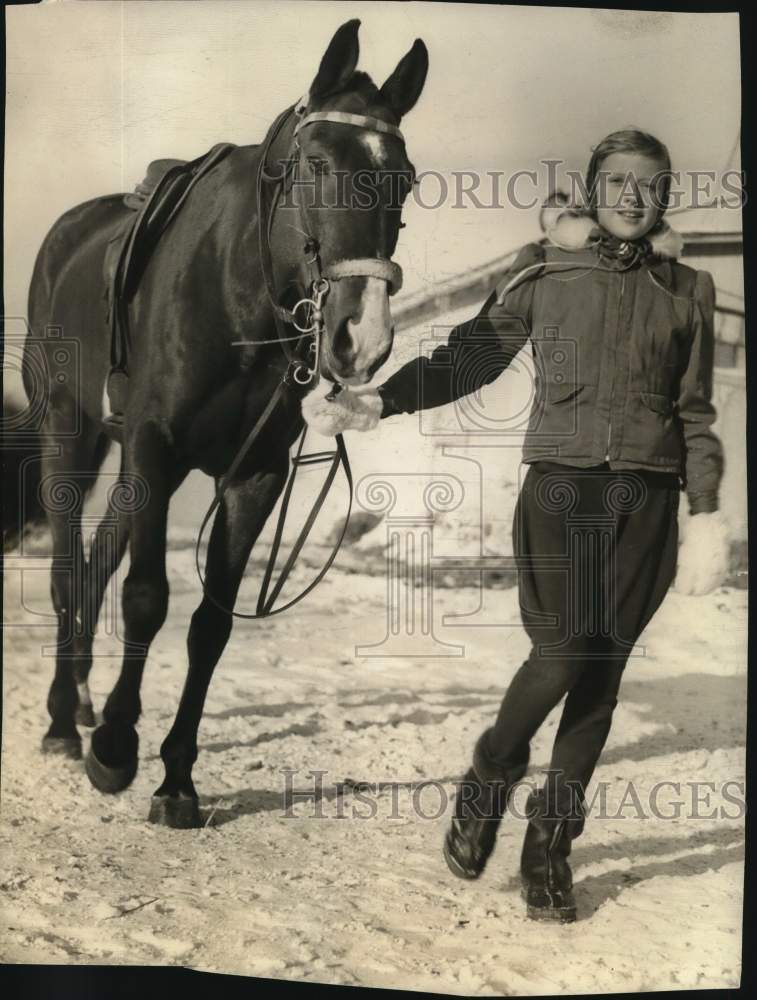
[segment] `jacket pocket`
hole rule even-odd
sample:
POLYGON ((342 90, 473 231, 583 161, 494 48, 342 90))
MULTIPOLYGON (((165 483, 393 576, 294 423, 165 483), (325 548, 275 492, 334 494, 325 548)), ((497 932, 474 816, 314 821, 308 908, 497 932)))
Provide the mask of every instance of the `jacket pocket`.
POLYGON ((582 392, 585 388, 585 384, 549 382, 546 387, 547 402, 552 403, 563 403, 573 398, 582 392))
POLYGON ((658 413, 666 416, 671 414, 673 410, 673 404, 670 398, 666 394, 641 391, 640 396, 643 403, 650 409, 658 413))
POLYGON ((595 424, 595 412, 598 387, 590 382, 565 381, 557 382, 550 380, 538 386, 531 413, 524 448, 524 455, 545 458, 558 453, 562 458, 577 457, 583 459, 592 454, 592 446, 595 424))
POLYGON ((536 392, 529 420, 529 431, 537 431, 541 434, 564 436, 574 434, 576 429, 578 410, 580 406, 585 385, 572 382, 537 381, 536 392))
POLYGON ((675 411, 674 402, 666 392, 632 391, 628 393, 625 412, 626 422, 617 458, 630 461, 636 461, 656 467, 668 466, 672 469, 676 467, 680 468, 682 455, 679 428, 674 417, 675 411))

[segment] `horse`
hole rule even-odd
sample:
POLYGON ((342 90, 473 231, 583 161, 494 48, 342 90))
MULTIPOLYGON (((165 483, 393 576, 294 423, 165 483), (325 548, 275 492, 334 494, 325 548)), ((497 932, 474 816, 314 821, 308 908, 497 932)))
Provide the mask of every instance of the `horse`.
POLYGON ((43 448, 40 493, 52 536, 51 595, 57 622, 56 663, 46 705, 51 721, 42 743, 43 751, 81 759, 83 746, 76 723, 95 726, 88 684, 96 626, 107 584, 129 547, 130 566, 122 587, 123 655, 119 676, 106 701, 85 762, 90 782, 103 793, 118 793, 130 785, 138 769, 141 681, 148 651, 168 612, 166 539, 169 499, 191 470, 198 469, 225 485, 208 541, 204 594, 191 618, 187 636, 188 672, 173 724, 160 747, 165 777, 153 796, 148 819, 175 829, 200 826, 198 798, 192 775, 207 688, 231 633, 234 602, 253 546, 281 493, 290 467, 290 448, 302 429, 301 399, 320 377, 336 386, 366 383, 390 355, 394 336, 388 300, 402 273, 392 258, 402 224, 401 211, 415 175, 399 125, 423 91, 428 67, 427 46, 418 38, 380 88, 357 67, 359 20, 350 20, 335 31, 306 95, 276 119, 262 145, 236 146, 199 180, 153 250, 128 307, 130 330, 128 393, 123 416, 120 485, 141 498, 127 505, 114 489, 85 558, 80 528, 83 503, 111 444, 103 423, 103 389, 110 371, 110 335, 105 316, 102 276, 106 251, 130 213, 121 195, 97 197, 68 211, 51 227, 37 256, 29 292, 29 325, 22 372, 28 397, 38 391, 41 372, 48 401, 40 429, 43 448), (380 172, 400 179, 392 191, 336 203, 337 185, 380 172), (305 314, 296 307, 303 298, 323 321, 303 360, 282 349, 297 340, 305 314), (270 214, 263 197, 273 164, 279 164, 281 181, 270 214), (80 345, 78 365, 61 349, 56 329, 80 345))

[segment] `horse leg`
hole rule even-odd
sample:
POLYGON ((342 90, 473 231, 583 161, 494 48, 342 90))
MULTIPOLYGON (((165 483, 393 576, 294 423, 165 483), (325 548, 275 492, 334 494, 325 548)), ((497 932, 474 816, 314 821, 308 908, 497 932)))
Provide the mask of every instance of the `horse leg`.
POLYGON ((81 758, 81 740, 76 729, 77 691, 75 677, 80 649, 83 592, 86 568, 81 530, 81 517, 85 496, 94 484, 97 472, 106 455, 108 442, 99 432, 99 428, 81 414, 81 432, 74 437, 66 434, 76 416, 74 400, 61 396, 53 404, 46 418, 43 439, 46 451, 41 460, 40 498, 52 535, 51 598, 58 621, 55 672, 46 703, 52 722, 42 742, 43 752, 61 754, 74 758, 81 758))
POLYGON ((108 583, 120 564, 127 547, 129 535, 128 505, 118 501, 126 492, 122 465, 119 480, 108 493, 107 510, 98 525, 92 541, 85 576, 81 615, 82 623, 78 654, 74 671, 78 697, 76 721, 79 725, 94 727, 96 723, 88 682, 88 678, 92 665, 92 650, 100 612, 108 583))
POLYGON ((45 497, 46 489, 43 471, 42 501, 47 510, 53 545, 51 573, 51 597, 58 623, 57 628, 55 672, 47 697, 47 709, 52 721, 42 741, 42 752, 64 755, 74 759, 81 758, 81 739, 76 728, 75 715, 78 703, 74 672, 76 658, 74 632, 77 626, 78 602, 84 557, 80 531, 80 511, 78 507, 65 513, 53 513, 49 497, 45 497))
POLYGON ((141 476, 146 485, 146 502, 131 514, 129 537, 131 565, 123 586, 124 651, 120 675, 106 702, 103 713, 104 723, 94 730, 85 765, 91 783, 102 792, 118 793, 132 783, 138 767, 138 735, 135 727, 141 712, 140 687, 149 646, 165 620, 168 607, 168 584, 165 566, 167 514, 169 501, 177 476, 171 464, 170 450, 157 427, 147 422, 126 442, 124 468, 141 476))
MULTIPOLYGON (((154 794, 149 815, 149 821, 175 828, 197 827, 201 825, 197 795, 192 778, 192 769, 197 756, 197 733, 213 671, 227 643, 232 627, 232 616, 205 596, 193 614, 187 640, 189 668, 174 724, 160 748, 166 778, 154 794)), ((279 497, 286 479, 288 459, 285 455, 275 467, 256 472, 252 477, 229 487, 215 517, 207 551, 206 570, 206 591, 225 608, 233 608, 251 549, 279 497)))

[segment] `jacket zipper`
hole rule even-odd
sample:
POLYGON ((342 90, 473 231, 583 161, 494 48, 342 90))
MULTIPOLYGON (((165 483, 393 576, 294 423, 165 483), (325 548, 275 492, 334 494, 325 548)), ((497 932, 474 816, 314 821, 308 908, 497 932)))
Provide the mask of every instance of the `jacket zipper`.
MULTIPOLYGON (((621 283, 618 310, 618 320, 616 336, 616 355, 617 353, 617 341, 620 335, 622 318, 622 306, 624 294, 625 280, 625 271, 621 273, 621 283)), ((612 390, 614 386, 614 377, 611 381, 610 414, 608 422, 608 434, 607 436, 605 462, 610 460, 610 445, 612 425, 612 390)))

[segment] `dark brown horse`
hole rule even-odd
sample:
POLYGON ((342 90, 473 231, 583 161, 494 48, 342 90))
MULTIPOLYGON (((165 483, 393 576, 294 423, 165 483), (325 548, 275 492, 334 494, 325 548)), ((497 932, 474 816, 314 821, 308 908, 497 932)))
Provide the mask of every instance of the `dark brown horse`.
MULTIPOLYGON (((97 198, 69 211, 53 227, 40 250, 31 282, 24 377, 30 399, 43 371, 48 402, 41 435, 45 449, 40 490, 53 537, 52 597, 58 620, 58 654, 47 706, 52 720, 42 748, 75 757, 82 755, 76 721, 94 723, 87 685, 95 628, 106 585, 129 545, 131 565, 123 586, 124 654, 119 678, 104 706, 103 724, 94 730, 87 772, 98 789, 114 793, 128 786, 137 771, 141 679, 148 649, 167 615, 166 534, 169 499, 192 468, 222 478, 285 375, 289 362, 280 343, 282 309, 313 293, 311 262, 317 257, 328 281, 319 364, 321 376, 347 383, 366 382, 390 354, 393 336, 387 297, 398 268, 391 261, 401 224, 400 211, 413 172, 398 125, 422 92, 428 65, 427 49, 419 39, 380 89, 357 71, 359 22, 352 20, 336 31, 306 97, 293 114, 280 116, 265 145, 236 147, 198 182, 151 256, 130 307, 131 343, 129 389, 124 418, 121 476, 140 496, 131 505, 119 503, 115 492, 86 560, 79 529, 82 504, 107 450, 101 399, 111 360, 101 277, 106 247, 128 214, 121 195, 97 198), (269 221, 258 200, 256 178, 263 154, 277 168, 289 163, 292 182, 269 221), (380 170, 406 180, 398 186, 378 185, 381 197, 350 199, 350 182, 380 170), (80 344, 78 368, 58 347, 51 326, 80 344)), ((305 388, 294 382, 283 392, 271 417, 229 482, 215 517, 207 551, 206 594, 192 616, 188 637, 188 674, 175 721, 161 748, 166 778, 155 793, 149 818, 178 828, 200 824, 192 770, 197 754, 197 733, 208 685, 231 632, 233 604, 253 545, 277 501, 289 470, 289 448, 302 428, 301 401, 305 388)))

